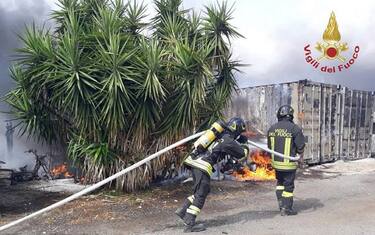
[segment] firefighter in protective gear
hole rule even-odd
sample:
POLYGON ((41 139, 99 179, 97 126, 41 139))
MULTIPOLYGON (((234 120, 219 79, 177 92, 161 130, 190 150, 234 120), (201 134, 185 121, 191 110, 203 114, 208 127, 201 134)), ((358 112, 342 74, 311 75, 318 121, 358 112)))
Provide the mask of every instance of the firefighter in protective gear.
POLYGON ((239 159, 246 159, 249 151, 248 147, 244 144, 248 139, 244 136, 239 135, 246 130, 244 121, 240 118, 232 118, 228 123, 225 131, 221 134, 219 138, 213 142, 205 153, 201 153, 198 155, 191 154, 184 160, 184 164, 192 173, 194 184, 193 188, 194 193, 186 199, 182 207, 176 210, 176 214, 184 221, 185 227, 184 232, 197 232, 205 230, 204 224, 196 224, 196 218, 203 207, 207 196, 210 191, 210 178, 214 170, 213 166, 229 155, 230 158, 239 159))
MULTIPOLYGON (((295 157, 298 153, 300 156, 300 161, 303 161, 303 152, 305 145, 305 139, 301 128, 293 123, 293 115, 294 111, 292 107, 288 105, 283 105, 278 109, 277 114, 278 122, 270 127, 267 136, 269 148, 285 155, 295 157)), ((293 200, 294 182, 298 165, 297 162, 279 157, 272 154, 272 165, 276 172, 277 185, 276 188, 276 194, 282 216, 289 215, 295 215, 298 213, 293 210, 293 200)))

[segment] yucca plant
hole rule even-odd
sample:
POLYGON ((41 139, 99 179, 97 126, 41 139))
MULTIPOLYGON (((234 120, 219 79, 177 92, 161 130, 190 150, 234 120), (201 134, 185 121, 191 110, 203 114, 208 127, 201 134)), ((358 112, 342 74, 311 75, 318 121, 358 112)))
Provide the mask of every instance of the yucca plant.
MULTIPOLYGON (((90 183, 100 180, 122 169, 156 151, 197 130, 205 128, 218 118, 222 118, 222 112, 237 85, 234 74, 241 64, 232 60, 230 38, 241 36, 230 23, 233 8, 228 8, 227 4, 206 7, 205 12, 198 14, 182 8, 182 0, 155 0, 157 15, 149 22, 145 22, 146 7, 134 1, 124 2, 120 0, 59 0, 60 8, 51 14, 56 26, 52 30, 40 29, 33 25, 26 30, 22 37, 25 46, 17 50, 17 59, 11 70, 11 75, 17 85, 6 97, 6 101, 11 105, 13 114, 20 122, 21 134, 36 136, 41 140, 49 143, 56 142, 66 146, 68 155, 84 171, 86 181, 90 183)), ((164 174, 166 168, 178 165, 183 153, 175 150, 117 180, 114 184, 117 188, 129 191, 146 187, 159 174, 164 174)))

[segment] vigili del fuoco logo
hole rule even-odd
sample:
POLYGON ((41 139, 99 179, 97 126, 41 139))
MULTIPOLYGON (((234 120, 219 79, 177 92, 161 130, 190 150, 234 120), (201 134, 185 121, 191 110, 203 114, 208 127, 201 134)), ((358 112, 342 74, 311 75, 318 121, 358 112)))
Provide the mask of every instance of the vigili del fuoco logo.
POLYGON ((305 57, 306 62, 316 69, 326 73, 331 73, 342 72, 349 69, 355 62, 358 57, 360 49, 359 46, 355 46, 353 51, 349 54, 349 48, 347 42, 341 42, 341 36, 339 31, 338 26, 334 12, 332 12, 327 26, 323 34, 323 42, 317 42, 315 48, 320 54, 318 57, 314 58, 309 44, 304 47, 305 57), (346 55, 351 55, 350 59, 345 58, 346 55), (332 65, 332 63, 336 62, 336 65, 332 65))

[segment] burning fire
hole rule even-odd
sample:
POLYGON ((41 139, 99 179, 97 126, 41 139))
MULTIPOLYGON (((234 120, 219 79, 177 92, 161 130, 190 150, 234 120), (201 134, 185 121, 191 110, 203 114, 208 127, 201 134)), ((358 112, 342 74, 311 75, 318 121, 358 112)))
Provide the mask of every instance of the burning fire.
POLYGON ((252 161, 256 166, 256 170, 255 171, 251 171, 248 167, 246 167, 241 171, 237 171, 233 173, 233 175, 237 181, 257 181, 274 180, 275 178, 275 170, 272 168, 271 163, 271 158, 267 153, 262 151, 257 150, 252 152, 250 156, 252 161))
POLYGON ((69 172, 68 169, 67 163, 63 163, 63 164, 55 166, 51 171, 51 175, 54 177, 61 177, 63 176, 65 178, 70 178, 75 176, 69 172))

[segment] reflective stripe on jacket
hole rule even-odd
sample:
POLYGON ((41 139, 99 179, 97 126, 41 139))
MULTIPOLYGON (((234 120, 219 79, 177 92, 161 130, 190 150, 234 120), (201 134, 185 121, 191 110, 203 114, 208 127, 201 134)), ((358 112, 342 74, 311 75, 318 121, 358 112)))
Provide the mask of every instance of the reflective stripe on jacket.
MULTIPOLYGON (((277 152, 281 153, 287 156, 296 156, 297 153, 302 153, 305 145, 304 138, 302 131, 297 125, 292 122, 288 120, 282 120, 270 127, 267 135, 268 139, 268 147, 273 150, 277 152)), ((297 162, 286 159, 276 156, 272 153, 272 165, 274 169, 281 170, 296 170, 298 165, 297 162)))
POLYGON ((212 165, 206 161, 202 160, 202 157, 196 158, 198 159, 193 159, 192 156, 189 155, 184 161, 183 163, 191 167, 200 169, 201 170, 204 172, 205 172, 210 176, 212 175, 213 169, 212 165))

